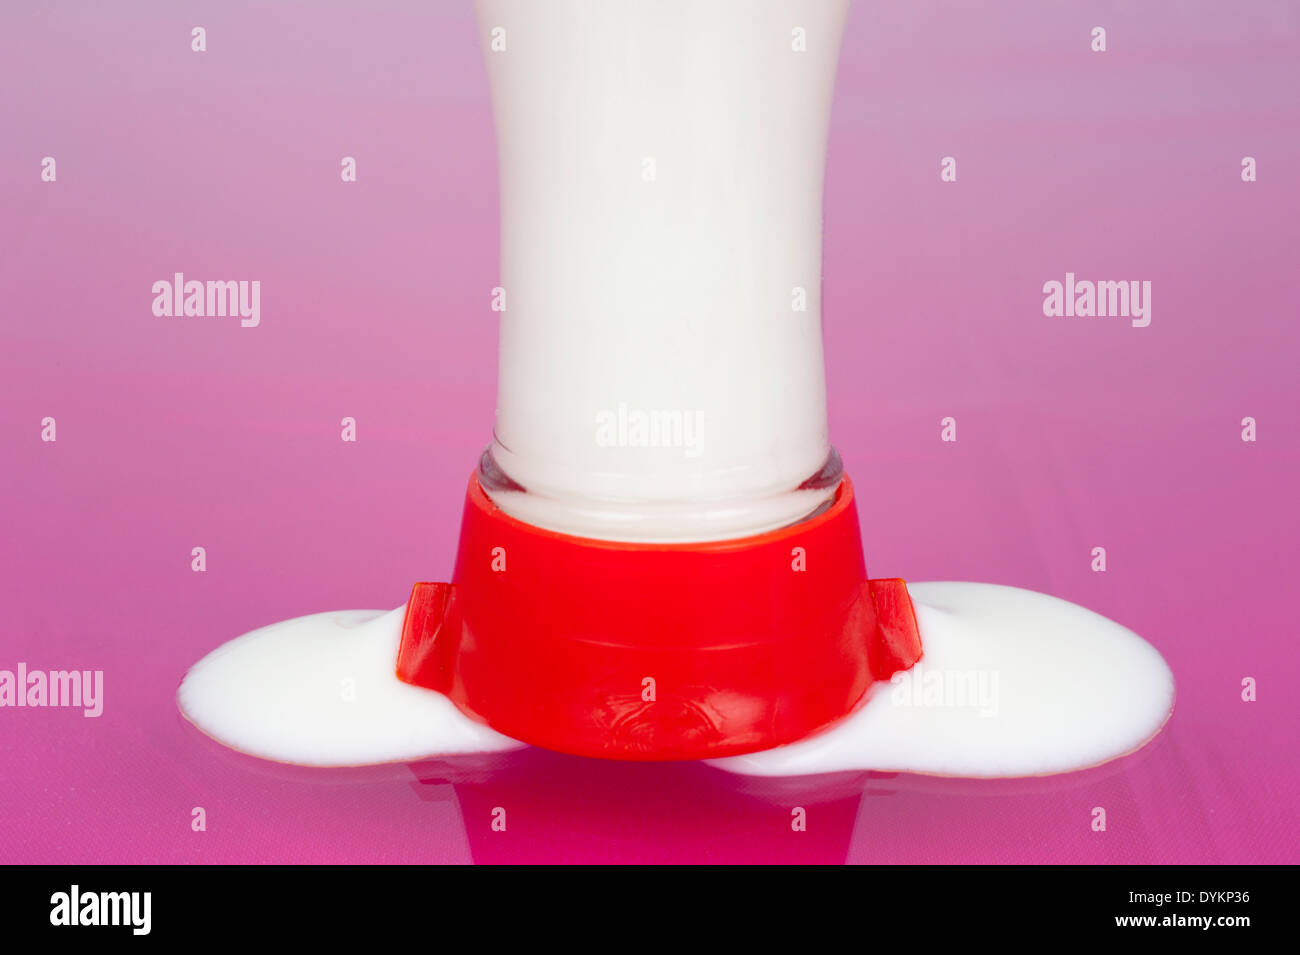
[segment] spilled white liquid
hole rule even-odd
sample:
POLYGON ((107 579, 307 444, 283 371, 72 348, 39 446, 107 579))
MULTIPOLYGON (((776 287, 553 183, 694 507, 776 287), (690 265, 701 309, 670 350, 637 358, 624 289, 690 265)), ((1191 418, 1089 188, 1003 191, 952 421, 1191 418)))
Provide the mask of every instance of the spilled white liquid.
MULTIPOLYGON (((1087 768, 1136 750, 1158 732, 1173 708, 1174 678, 1158 651, 1131 631, 1075 604, 1022 589, 977 583, 922 583, 908 585, 916 606, 925 656, 909 676, 875 684, 867 701, 844 721, 804 741, 753 754, 712 761, 719 768, 747 775, 788 776, 866 769, 972 777, 1044 775, 1087 768)), ((177 700, 184 715, 207 734, 238 751, 273 760, 312 766, 350 766, 506 750, 523 745, 465 717, 441 694, 399 682, 394 671, 404 607, 390 611, 339 611, 285 621, 238 637, 197 662, 182 681, 177 700)))
POLYGON ((866 769, 970 777, 1012 777, 1054 774, 1091 767, 1134 751, 1157 734, 1173 708, 1173 675, 1157 650, 1129 629, 1073 603, 1032 591, 989 584, 942 582, 909 584, 922 641, 923 657, 911 671, 872 685, 868 700, 844 721, 806 740, 758 753, 712 761, 720 768, 748 775, 787 776, 866 769))
POLYGON ((282 621, 240 636, 212 651, 189 670, 178 691, 178 704, 183 714, 202 731, 235 750, 266 759, 309 766, 354 766, 419 759, 424 756, 495 752, 523 746, 462 715, 445 695, 398 681, 395 669, 405 606, 390 611, 352 610, 323 613, 282 621))

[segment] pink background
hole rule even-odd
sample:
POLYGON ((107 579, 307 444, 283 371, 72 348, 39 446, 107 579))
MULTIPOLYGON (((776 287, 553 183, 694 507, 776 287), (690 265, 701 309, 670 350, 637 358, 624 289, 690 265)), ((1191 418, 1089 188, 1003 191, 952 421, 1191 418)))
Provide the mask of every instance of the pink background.
POLYGON ((106 712, 96 721, 69 710, 0 709, 0 862, 695 860, 1197 862, 1297 861, 1297 664, 1294 602, 1300 519, 1297 503, 1300 16, 1290 2, 858 3, 842 54, 826 184, 825 313, 832 434, 857 484, 872 574, 1011 583, 1072 599, 1135 628, 1162 650, 1178 679, 1178 710, 1161 740, 1137 756, 1076 777, 984 784, 867 774, 767 783, 734 779, 702 765, 617 765, 531 751, 503 759, 328 773, 274 766, 224 752, 180 720, 172 696, 185 667, 229 637, 275 620, 326 609, 399 605, 412 582, 449 573, 465 481, 490 434, 495 384, 496 185, 494 144, 485 77, 468 3, 62 3, 8 0, 0 13, 0 478, 2 489, 0 668, 103 668, 106 712), (1069 270, 1083 278, 1152 280, 1153 323, 1043 317, 1041 285, 1069 270), (194 278, 260 279, 262 323, 153 317, 151 284, 179 270, 194 278), (789 831, 791 805, 809 808, 808 832, 789 831), (1090 52, 1089 29, 1108 28, 1110 52, 1090 52), (940 417, 958 419, 958 443, 939 442, 940 417), (359 182, 340 182, 340 157, 357 157, 359 182), (939 182, 939 159, 957 157, 958 182, 939 182), (338 440, 343 415, 358 419, 358 443, 338 440), (190 52, 193 25, 207 27, 208 52, 190 52), (190 572, 191 547, 207 548, 208 572, 190 572), (491 833, 489 812, 506 806, 509 831, 491 833), (1259 702, 1240 702, 1244 676, 1258 679, 1259 702), (1259 182, 1240 181, 1245 155, 1258 158, 1259 182), (44 416, 58 419, 57 444, 39 440, 44 416), (190 831, 191 807, 207 809, 208 831, 190 831), (39 181, 45 155, 57 158, 57 183, 39 181), (1096 545, 1110 554, 1106 574, 1088 568, 1096 545), (1258 419, 1258 443, 1239 439, 1246 415, 1258 419), (1109 811, 1106 833, 1088 827, 1096 805, 1109 811))

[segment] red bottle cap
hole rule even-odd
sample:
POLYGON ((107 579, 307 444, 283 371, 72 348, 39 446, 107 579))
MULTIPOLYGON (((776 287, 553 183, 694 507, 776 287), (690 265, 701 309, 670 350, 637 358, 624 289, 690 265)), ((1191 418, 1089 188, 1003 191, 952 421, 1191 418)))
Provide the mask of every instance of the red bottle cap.
POLYGON ((844 478, 829 509, 796 525, 736 540, 680 544, 623 543, 583 538, 541 529, 506 515, 471 478, 452 583, 416 583, 405 616, 396 672, 400 680, 444 692, 464 713, 519 741, 576 755, 633 760, 714 758, 751 752, 798 740, 848 715, 872 683, 913 665, 922 651, 907 585, 899 578, 867 581, 852 485, 844 478))

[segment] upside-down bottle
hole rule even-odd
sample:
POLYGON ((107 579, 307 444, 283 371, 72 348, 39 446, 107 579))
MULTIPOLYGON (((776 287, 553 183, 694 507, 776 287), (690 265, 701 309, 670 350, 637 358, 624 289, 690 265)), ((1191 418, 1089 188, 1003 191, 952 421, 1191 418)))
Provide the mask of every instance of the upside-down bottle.
POLYGON ((401 678, 447 692, 465 712, 516 738, 586 755, 657 759, 728 755, 788 742, 846 715, 872 682, 914 662, 921 649, 902 581, 866 582, 852 489, 828 440, 821 327, 822 196, 833 79, 849 0, 476 0, 479 26, 491 89, 499 156, 502 296, 498 405, 493 439, 470 486, 455 574, 451 583, 416 585, 398 664, 401 678))

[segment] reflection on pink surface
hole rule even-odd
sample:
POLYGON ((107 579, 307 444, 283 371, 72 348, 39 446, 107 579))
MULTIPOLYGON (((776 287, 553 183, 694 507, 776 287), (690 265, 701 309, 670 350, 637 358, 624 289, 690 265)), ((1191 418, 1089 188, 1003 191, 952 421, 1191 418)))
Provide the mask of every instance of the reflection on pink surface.
POLYGON ((1002 4, 995 11, 929 3, 858 6, 845 39, 827 175, 825 312, 832 435, 858 488, 871 574, 995 581, 1054 593, 1123 622, 1160 648, 1179 681, 1178 713, 1151 751, 1080 777, 989 785, 869 775, 765 784, 695 765, 623 766, 526 751, 473 770, 403 766, 322 776, 227 755, 181 721, 172 697, 185 667, 226 638, 275 620, 331 608, 396 606, 413 582, 449 572, 464 483, 491 431, 496 356, 489 292, 497 282, 495 162, 486 86, 468 6, 397 3, 357 10, 232 2, 199 14, 144 0, 115 8, 6 4, 0 15, 0 362, 3 463, 0 665, 105 670, 105 715, 46 709, 0 709, 0 857, 5 861, 536 861, 554 859, 909 861, 1298 861, 1294 589, 1300 534, 1293 476, 1299 463, 1296 177, 1300 154, 1300 19, 1288 3, 1002 4), (151 284, 173 274, 262 281, 262 323, 153 317, 151 284), (1153 281, 1153 323, 1043 317, 1041 285, 1065 275, 1153 281), (1088 51, 1094 20, 1109 26, 1109 52, 1088 51), (189 51, 191 19, 208 28, 208 53, 189 51), (789 831, 790 805, 809 808, 808 832, 789 831), (492 833, 483 814, 506 806, 508 832, 492 833), (940 443, 939 418, 955 416, 960 440, 940 443), (358 158, 358 182, 339 181, 340 157, 358 158), (339 442, 341 417, 358 419, 358 443, 339 442), (958 158, 958 182, 939 182, 941 157, 958 158), (1258 158, 1259 182, 1240 181, 1241 157, 1258 158), (41 157, 57 158, 58 181, 40 182, 41 157), (207 572, 190 572, 192 547, 207 548, 207 572), (57 418, 57 443, 40 442, 43 417, 57 418), (1258 442, 1239 440, 1244 416, 1258 420, 1258 442), (1258 702, 1240 701, 1242 678, 1258 680, 1258 702), (1093 547, 1107 547, 1107 572, 1089 569, 1093 547), (1090 830, 1094 806, 1107 808, 1107 832, 1090 830), (190 829, 197 806, 207 810, 207 832, 190 829))

